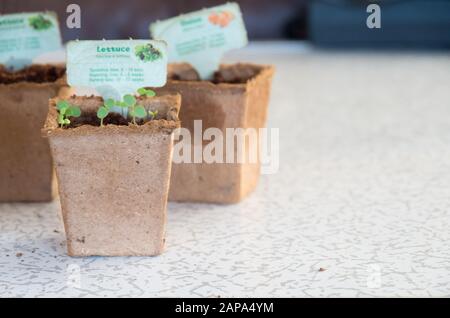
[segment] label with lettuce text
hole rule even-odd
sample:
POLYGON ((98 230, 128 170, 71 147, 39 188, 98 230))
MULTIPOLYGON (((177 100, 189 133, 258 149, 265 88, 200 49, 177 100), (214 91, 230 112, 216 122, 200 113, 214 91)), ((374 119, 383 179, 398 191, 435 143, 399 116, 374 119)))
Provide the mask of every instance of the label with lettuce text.
POLYGON ((32 64, 34 59, 42 54, 57 51, 62 49, 61 36, 57 17, 55 13, 51 12, 37 12, 33 13, 22 13, 16 14, 0 15, 0 63, 12 70, 17 70, 32 64))
POLYGON ((70 86, 93 88, 105 98, 121 99, 126 94, 134 94, 140 87, 161 87, 166 83, 167 71, 167 47, 164 41, 145 40, 102 40, 98 41, 72 41, 67 44, 67 79, 70 86))
POLYGON ((196 69, 202 79, 210 79, 219 66, 223 55, 226 51, 243 47, 248 43, 247 34, 238 3, 228 3, 223 5, 202 10, 179 16, 162 21, 156 22, 150 25, 150 30, 151 36, 155 39, 161 39, 168 43, 169 57, 169 62, 188 62, 196 69))

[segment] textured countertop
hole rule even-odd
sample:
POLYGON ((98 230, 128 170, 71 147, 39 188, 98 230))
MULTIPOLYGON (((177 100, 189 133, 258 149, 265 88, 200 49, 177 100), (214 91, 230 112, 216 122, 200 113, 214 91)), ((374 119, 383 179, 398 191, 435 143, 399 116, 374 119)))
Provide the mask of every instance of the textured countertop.
POLYGON ((240 204, 228 206, 199 204, 168 204, 167 251, 159 257, 71 258, 66 256, 63 229, 58 217, 59 203, 43 204, 0 204, 0 296, 206 296, 210 297, 243 296, 279 297, 340 296, 450 296, 450 55, 442 53, 375 53, 318 52, 301 45, 281 43, 257 44, 230 56, 228 60, 248 60, 260 63, 274 63, 277 68, 270 108, 269 125, 280 129, 280 166, 277 174, 262 176, 256 192, 240 204))

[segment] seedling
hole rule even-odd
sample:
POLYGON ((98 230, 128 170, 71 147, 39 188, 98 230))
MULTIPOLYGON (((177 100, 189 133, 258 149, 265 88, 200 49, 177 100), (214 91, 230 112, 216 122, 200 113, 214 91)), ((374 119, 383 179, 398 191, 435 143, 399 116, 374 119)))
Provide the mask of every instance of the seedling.
POLYGON ((103 120, 111 111, 112 107, 116 106, 124 108, 128 108, 128 113, 131 115, 133 124, 137 124, 136 122, 136 118, 144 118, 147 116, 147 112, 145 108, 141 105, 137 105, 136 98, 132 95, 128 94, 123 97, 123 101, 116 101, 112 99, 109 99, 105 101, 104 105, 99 108, 97 112, 97 116, 100 120, 100 125, 103 126, 103 120))
MULTIPOLYGON (((144 118, 150 115, 153 120, 159 112, 157 110, 153 111, 148 111, 141 105, 137 105, 136 97, 130 94, 124 96, 122 101, 117 101, 113 99, 107 99, 104 104, 99 108, 97 112, 97 116, 100 120, 100 125, 103 126, 103 121, 108 115, 111 111, 114 106, 128 109, 128 112, 132 118, 132 123, 136 125, 136 118, 144 118)), ((155 96, 156 94, 153 90, 144 88, 137 89, 137 91, 140 96, 144 96, 151 97, 155 96)))
POLYGON ((155 91, 154 91, 150 89, 143 88, 139 88, 137 91, 140 96, 154 97, 156 95, 155 91))
POLYGON ((60 127, 63 128, 71 123, 69 117, 78 117, 81 115, 81 111, 79 107, 71 105, 70 104, 70 103, 64 100, 61 100, 57 102, 58 117, 57 118, 58 124, 60 124, 60 127))
POLYGON ((143 118, 147 116, 147 112, 145 108, 141 105, 136 105, 136 98, 132 95, 128 94, 124 96, 123 101, 128 108, 129 110, 129 114, 131 115, 133 124, 136 124, 136 117, 141 118, 143 118))
POLYGON ((116 102, 112 99, 107 99, 104 104, 104 105, 99 108, 97 112, 97 116, 100 120, 100 125, 103 126, 103 121, 106 116, 110 113, 112 107, 115 106, 116 106, 116 102))
POLYGON ((158 110, 153 111, 149 110, 149 112, 148 112, 151 117, 152 120, 155 119, 158 113, 158 110))

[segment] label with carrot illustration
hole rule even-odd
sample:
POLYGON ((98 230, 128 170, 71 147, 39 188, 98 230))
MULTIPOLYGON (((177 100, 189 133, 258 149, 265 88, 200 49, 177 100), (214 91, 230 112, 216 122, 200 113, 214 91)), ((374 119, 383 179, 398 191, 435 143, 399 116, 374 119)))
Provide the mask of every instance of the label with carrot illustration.
POLYGON ((233 13, 229 11, 223 10, 224 11, 213 12, 208 16, 208 20, 213 24, 219 26, 223 28, 227 27, 232 20, 234 19, 234 17, 233 13))
POLYGON ((32 13, 25 13, 0 15, 0 64, 4 65, 11 70, 17 70, 33 63, 33 60, 43 54, 53 52, 62 49, 62 44, 59 26, 56 14, 52 12, 36 12, 32 13))
POLYGON ((228 3, 223 5, 197 11, 182 15, 162 21, 156 22, 150 25, 150 33, 154 39, 161 39, 168 43, 169 62, 187 62, 194 66, 202 79, 209 79, 218 68, 222 57, 224 53, 230 50, 243 47, 248 43, 247 34, 238 3, 228 3))

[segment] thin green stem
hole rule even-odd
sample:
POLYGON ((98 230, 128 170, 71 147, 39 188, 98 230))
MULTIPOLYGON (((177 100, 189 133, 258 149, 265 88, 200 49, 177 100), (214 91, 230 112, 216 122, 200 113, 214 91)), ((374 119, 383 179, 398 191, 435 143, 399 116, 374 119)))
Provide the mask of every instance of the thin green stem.
POLYGON ((137 125, 136 124, 135 113, 135 108, 134 110, 135 106, 132 106, 132 111, 131 109, 132 113, 132 118, 133 124, 137 125))

